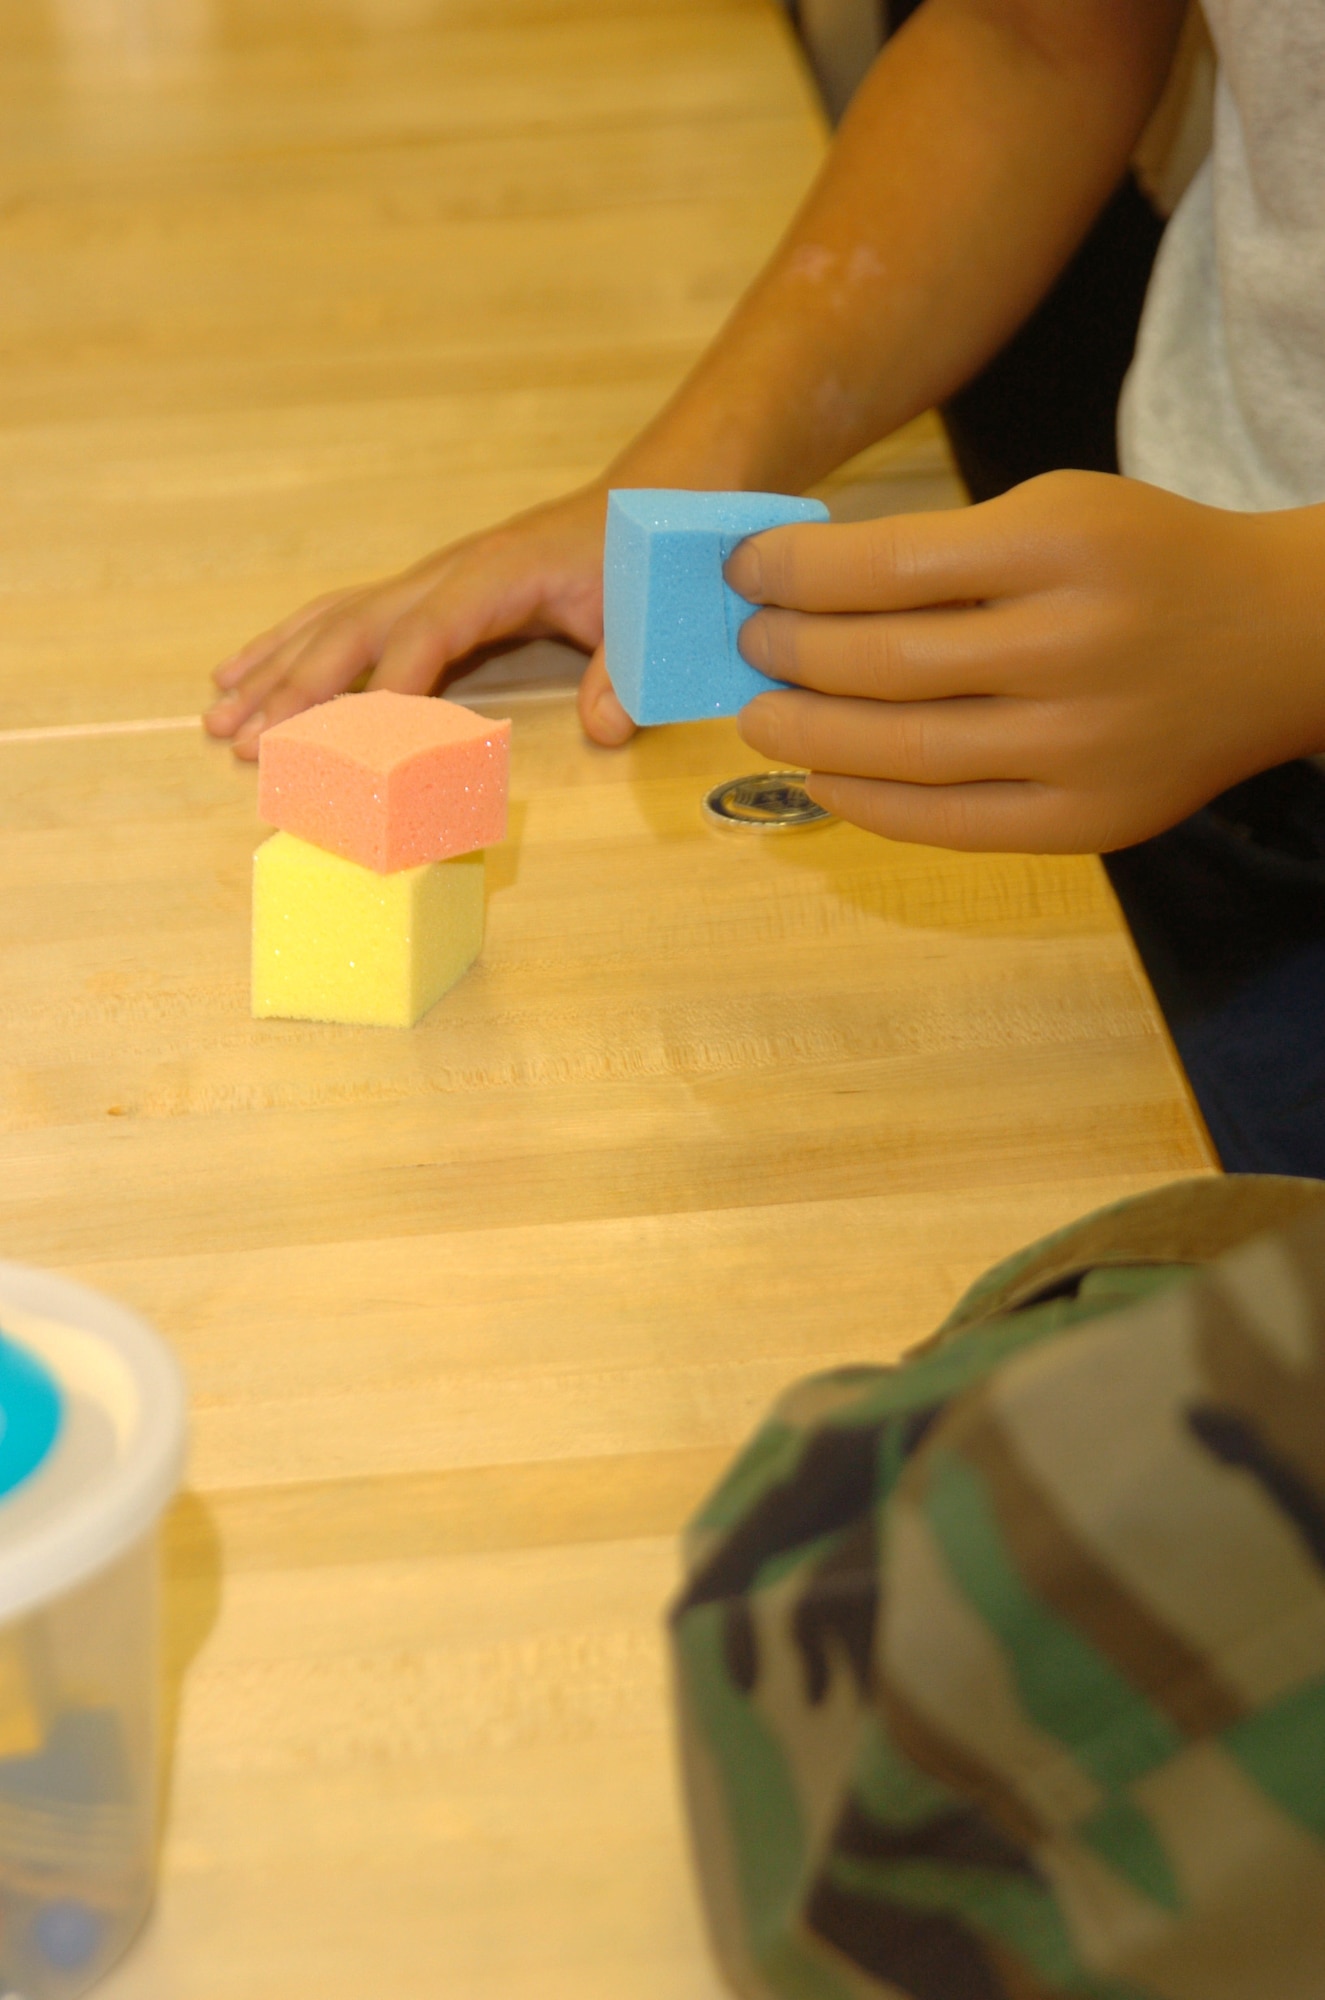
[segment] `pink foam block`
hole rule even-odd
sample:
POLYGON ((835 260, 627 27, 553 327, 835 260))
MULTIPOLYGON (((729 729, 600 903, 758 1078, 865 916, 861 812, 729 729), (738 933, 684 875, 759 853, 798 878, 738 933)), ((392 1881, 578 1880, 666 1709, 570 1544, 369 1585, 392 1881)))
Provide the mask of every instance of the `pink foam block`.
POLYGON ((342 696, 272 727, 260 739, 259 815, 270 825, 383 874, 468 853, 502 840, 506 827, 510 722, 489 720, 445 700, 381 691, 342 696))

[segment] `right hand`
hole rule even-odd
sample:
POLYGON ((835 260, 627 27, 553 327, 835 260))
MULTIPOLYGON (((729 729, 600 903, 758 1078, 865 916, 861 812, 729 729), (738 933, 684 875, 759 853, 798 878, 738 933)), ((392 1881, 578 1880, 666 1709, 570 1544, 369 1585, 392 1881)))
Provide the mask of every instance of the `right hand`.
POLYGON ((430 693, 451 666, 482 645, 544 637, 564 638, 592 654, 578 693, 581 721, 588 736, 607 747, 623 743, 635 732, 608 681, 603 656, 602 569, 607 487, 596 484, 443 549, 395 576, 319 598, 253 640, 213 672, 220 695, 203 720, 212 736, 230 740, 237 757, 252 761, 263 730, 347 689, 367 671, 369 687, 416 694, 430 693))

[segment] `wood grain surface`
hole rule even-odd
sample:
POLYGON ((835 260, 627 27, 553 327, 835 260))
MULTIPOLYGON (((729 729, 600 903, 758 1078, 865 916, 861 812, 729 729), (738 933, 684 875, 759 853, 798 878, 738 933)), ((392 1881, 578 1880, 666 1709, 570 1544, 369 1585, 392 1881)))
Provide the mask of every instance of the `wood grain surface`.
MULTIPOLYGON (((308 589, 397 558, 591 470, 676 376, 765 249, 818 156, 820 131, 776 9, 760 0, 481 0, 11 0, 0 16, 0 164, 18 194, 0 214, 0 585, 0 1243, 5 1255, 69 1271, 146 1311, 178 1349, 193 1392, 193 1468, 167 1532, 172 1800, 159 1911, 107 2000, 714 2000, 674 1799, 660 1615, 675 1575, 675 1531, 782 1385, 813 1368, 900 1354, 990 1261, 1095 1204, 1210 1166, 1208 1150, 1094 861, 949 855, 883 843, 843 826, 778 840, 714 834, 699 817, 703 790, 753 763, 728 723, 654 732, 617 754, 584 743, 565 694, 516 699, 511 835, 490 857, 488 942, 478 969, 413 1033, 251 1021, 247 1011, 248 876, 257 827, 253 776, 189 726, 148 727, 197 707, 209 656, 308 589)), ((863 468, 934 504, 947 468, 925 427, 863 468)))
POLYGON ((0 19, 0 537, 0 712, 11 725, 183 712, 198 705, 203 670, 301 597, 399 563, 597 473, 672 388, 769 250, 821 154, 822 127, 773 0, 5 0, 0 19))

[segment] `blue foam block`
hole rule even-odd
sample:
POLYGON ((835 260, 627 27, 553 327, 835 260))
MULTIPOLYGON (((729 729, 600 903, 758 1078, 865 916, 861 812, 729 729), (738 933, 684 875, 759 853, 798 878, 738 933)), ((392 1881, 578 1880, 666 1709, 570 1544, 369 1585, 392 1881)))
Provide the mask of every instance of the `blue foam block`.
POLYGON ((753 533, 790 523, 827 521, 828 511, 821 502, 777 494, 738 492, 718 493, 655 489, 619 489, 609 495, 604 570, 604 619, 607 669, 619 699, 636 724, 657 724, 732 715, 758 694, 782 685, 750 666, 740 655, 737 636, 754 608, 724 581, 723 566, 740 542, 753 533))

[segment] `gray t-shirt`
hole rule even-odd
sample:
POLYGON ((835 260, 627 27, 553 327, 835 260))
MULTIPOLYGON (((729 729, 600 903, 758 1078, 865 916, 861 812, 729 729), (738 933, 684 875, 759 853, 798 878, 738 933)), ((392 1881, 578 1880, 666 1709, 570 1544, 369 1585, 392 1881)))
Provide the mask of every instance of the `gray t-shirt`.
POLYGON ((1232 509, 1258 511, 1325 501, 1325 0, 1204 0, 1219 59, 1212 151, 1178 207, 1161 243, 1119 415, 1120 460, 1125 473, 1197 500, 1232 509))

